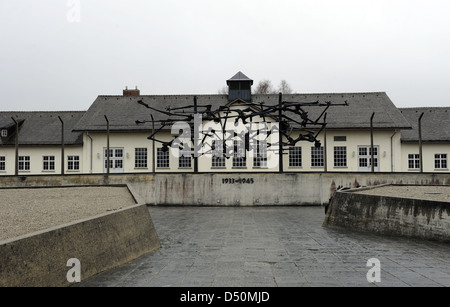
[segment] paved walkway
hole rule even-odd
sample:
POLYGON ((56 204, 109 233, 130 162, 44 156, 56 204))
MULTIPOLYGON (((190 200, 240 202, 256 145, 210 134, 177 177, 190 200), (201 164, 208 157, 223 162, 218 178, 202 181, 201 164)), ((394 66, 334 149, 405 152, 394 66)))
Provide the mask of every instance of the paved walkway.
POLYGON ((450 286, 450 245, 402 238, 384 237, 376 235, 326 229, 321 226, 324 216, 323 207, 263 207, 243 208, 239 207, 223 208, 195 207, 149 207, 150 212, 163 248, 127 264, 81 282, 78 286, 126 286, 153 287, 170 286, 193 287, 244 287, 361 286, 450 286), (367 260, 378 257, 381 265, 381 283, 368 283, 367 274, 371 267, 367 267, 367 260))

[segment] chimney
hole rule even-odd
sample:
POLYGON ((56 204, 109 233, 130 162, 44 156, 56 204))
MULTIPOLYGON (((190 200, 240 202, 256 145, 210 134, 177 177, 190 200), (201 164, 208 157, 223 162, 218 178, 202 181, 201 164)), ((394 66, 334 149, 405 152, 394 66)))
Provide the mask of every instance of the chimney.
POLYGON ((140 91, 136 85, 136 89, 128 89, 128 85, 124 91, 123 89, 123 96, 140 96, 140 91))

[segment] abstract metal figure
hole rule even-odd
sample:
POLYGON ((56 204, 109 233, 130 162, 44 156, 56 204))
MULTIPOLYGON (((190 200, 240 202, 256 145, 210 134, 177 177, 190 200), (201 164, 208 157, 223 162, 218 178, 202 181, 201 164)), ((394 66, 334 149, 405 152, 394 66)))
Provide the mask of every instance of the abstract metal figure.
MULTIPOLYGON (((280 149, 284 146, 294 146, 300 141, 306 141, 314 143, 315 147, 321 146, 318 136, 326 126, 326 113, 330 106, 343 105, 348 105, 347 102, 339 104, 334 104, 329 101, 322 103, 318 101, 314 102, 291 102, 282 100, 282 94, 280 94, 280 99, 278 104, 272 105, 267 105, 263 102, 256 103, 237 100, 229 105, 219 107, 215 110, 212 109, 212 105, 197 105, 197 100, 195 96, 193 105, 177 107, 168 107, 163 110, 156 109, 146 103, 142 99, 137 102, 150 110, 157 112, 166 117, 165 119, 155 120, 151 114, 151 121, 136 120, 137 125, 149 122, 160 124, 158 129, 151 134, 147 139, 162 143, 162 150, 167 152, 177 138, 175 137, 170 141, 164 141, 157 138, 158 133, 168 127, 173 125, 177 122, 187 122, 194 132, 194 118, 196 114, 201 115, 202 121, 211 121, 220 125, 221 129, 220 134, 215 130, 210 128, 206 131, 199 131, 203 136, 199 145, 203 148, 208 144, 211 149, 202 151, 202 155, 209 154, 212 152, 217 153, 215 146, 204 141, 209 137, 222 138, 224 148, 225 146, 225 140, 223 139, 226 131, 227 123, 234 123, 236 127, 240 121, 245 125, 253 123, 253 119, 256 117, 260 118, 265 124, 268 117, 272 118, 273 122, 278 123, 279 143, 275 144, 267 143, 267 148, 277 144, 280 149), (322 107, 324 108, 320 115, 315 119, 311 119, 304 107, 322 107), (300 134, 296 137, 291 136, 294 129, 300 134)), ((253 150, 249 140, 255 136, 251 134, 259 131, 248 131, 244 134, 235 134, 233 139, 242 141, 245 145, 245 151, 253 150)), ((221 150, 222 155, 227 158, 229 157, 225 150, 221 150)), ((267 137, 275 131, 267 130, 267 137)), ((180 144, 180 149, 182 149, 189 144, 180 144)), ((194 139, 192 136, 191 141, 194 145, 194 139)))

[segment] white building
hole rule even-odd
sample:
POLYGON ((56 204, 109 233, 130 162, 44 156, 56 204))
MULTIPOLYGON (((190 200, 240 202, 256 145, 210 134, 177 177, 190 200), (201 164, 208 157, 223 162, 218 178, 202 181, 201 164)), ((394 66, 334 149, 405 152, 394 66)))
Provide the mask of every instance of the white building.
MULTIPOLYGON (((191 157, 178 157, 176 150, 165 150, 162 141, 169 142, 175 138, 171 133, 172 125, 162 126, 167 118, 163 112, 194 105, 194 98, 200 114, 208 105, 210 110, 219 110, 217 114, 233 109, 245 109, 249 105, 256 110, 258 105, 278 105, 280 95, 251 95, 252 80, 239 73, 227 81, 230 95, 141 95, 139 90, 124 90, 121 96, 99 96, 86 112, 0 112, 0 175, 82 174, 99 173, 124 173, 241 172, 449 172, 447 160, 450 154, 450 119, 447 108, 398 109, 384 92, 361 93, 297 94, 282 95, 283 101, 302 103, 313 102, 339 104, 330 106, 326 113, 326 128, 317 137, 321 146, 308 141, 301 141, 292 146, 284 146, 282 164, 274 147, 267 151, 243 151, 246 157, 236 157, 238 143, 227 143, 232 148, 230 157, 214 157, 209 153, 195 159, 191 157), (419 143, 418 117, 422 114, 422 139, 419 143), (371 146, 375 163, 371 164, 371 146), (157 141, 148 139, 154 133, 157 141), (110 147, 109 158, 106 151, 110 147)), ((319 118, 325 107, 304 106, 311 119, 319 118)), ((253 123, 266 123, 270 126, 277 124, 277 115, 273 115, 263 118, 253 117, 253 123)), ((295 140, 301 132, 299 125, 292 124, 289 136, 295 140)), ((215 123, 202 121, 204 128, 215 123)))

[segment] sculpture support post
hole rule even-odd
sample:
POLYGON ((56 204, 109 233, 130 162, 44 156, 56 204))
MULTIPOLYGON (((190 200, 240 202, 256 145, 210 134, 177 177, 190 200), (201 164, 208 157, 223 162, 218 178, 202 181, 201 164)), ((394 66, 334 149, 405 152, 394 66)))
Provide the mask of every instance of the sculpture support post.
POLYGON ((279 173, 283 173, 283 137, 281 132, 282 130, 282 108, 283 104, 282 99, 282 93, 279 93, 279 99, 278 114, 279 134, 279 173))

